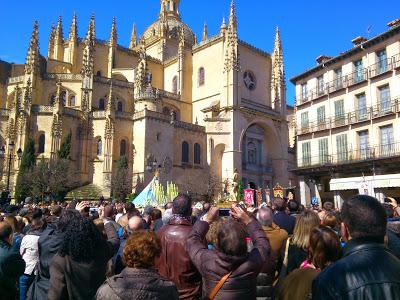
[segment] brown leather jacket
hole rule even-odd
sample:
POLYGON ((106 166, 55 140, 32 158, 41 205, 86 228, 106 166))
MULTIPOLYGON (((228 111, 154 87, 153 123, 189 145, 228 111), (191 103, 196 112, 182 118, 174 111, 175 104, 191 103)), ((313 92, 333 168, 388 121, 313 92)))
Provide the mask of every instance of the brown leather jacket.
POLYGON ((191 261, 187 249, 186 243, 189 235, 192 229, 192 225, 190 221, 175 215, 170 221, 168 225, 161 228, 157 234, 161 241, 162 249, 160 257, 156 262, 156 266, 161 276, 175 283, 178 289, 180 299, 199 299, 201 296, 201 276, 191 261))

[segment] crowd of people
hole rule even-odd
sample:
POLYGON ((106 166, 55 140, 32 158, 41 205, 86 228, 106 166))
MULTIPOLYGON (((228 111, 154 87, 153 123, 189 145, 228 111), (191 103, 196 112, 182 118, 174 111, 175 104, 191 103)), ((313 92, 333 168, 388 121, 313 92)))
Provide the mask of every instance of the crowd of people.
POLYGON ((147 207, 141 210, 130 203, 84 202, 54 203, 50 205, 25 203, 0 207, 0 299, 72 300, 177 299, 259 299, 400 299, 400 209, 394 199, 382 204, 371 196, 356 196, 344 202, 339 213, 330 202, 326 202, 322 209, 302 207, 296 201, 276 198, 269 204, 263 204, 258 207, 247 207, 242 204, 233 204, 228 215, 207 203, 193 203, 189 196, 181 194, 163 207, 147 207))

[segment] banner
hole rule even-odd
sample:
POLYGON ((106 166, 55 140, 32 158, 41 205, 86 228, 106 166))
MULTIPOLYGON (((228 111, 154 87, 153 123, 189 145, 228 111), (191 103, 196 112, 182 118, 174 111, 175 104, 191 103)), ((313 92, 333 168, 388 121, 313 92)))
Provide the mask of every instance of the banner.
POLYGON ((362 195, 368 195, 374 197, 375 197, 374 193, 374 189, 371 182, 362 182, 359 186, 359 194, 362 195))
POLYGON ((259 206, 263 201, 262 200, 262 189, 260 188, 256 190, 256 201, 255 206, 259 206))
POLYGON ((244 192, 244 200, 247 205, 250 206, 254 205, 254 190, 252 189, 245 189, 244 192))

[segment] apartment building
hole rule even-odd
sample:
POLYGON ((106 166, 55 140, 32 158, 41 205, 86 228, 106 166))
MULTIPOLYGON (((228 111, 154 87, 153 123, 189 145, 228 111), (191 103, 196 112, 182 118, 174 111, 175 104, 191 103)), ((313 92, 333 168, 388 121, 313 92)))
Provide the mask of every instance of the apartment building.
POLYGON ((358 37, 352 40, 353 48, 334 57, 318 56, 316 66, 291 79, 296 88, 296 129, 297 163, 296 172, 299 177, 301 203, 307 205, 314 201, 333 201, 339 207, 344 199, 358 193, 369 194, 383 201, 386 196, 400 198, 400 18, 389 23, 387 31, 369 39, 358 37))

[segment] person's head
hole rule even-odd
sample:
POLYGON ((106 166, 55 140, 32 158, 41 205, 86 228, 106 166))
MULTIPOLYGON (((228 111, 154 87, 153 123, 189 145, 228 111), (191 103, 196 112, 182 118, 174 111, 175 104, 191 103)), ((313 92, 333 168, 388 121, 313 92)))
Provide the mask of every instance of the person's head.
POLYGON ((388 203, 384 203, 382 204, 385 210, 387 217, 388 218, 393 218, 394 216, 394 209, 392 205, 388 203))
POLYGON ((286 203, 284 199, 280 198, 274 198, 274 199, 273 203, 276 210, 281 212, 285 211, 286 207, 286 203))
POLYGON ((299 209, 299 203, 293 200, 290 200, 288 203, 288 208, 290 213, 293 214, 298 213, 299 209))
POLYGON ((62 207, 58 205, 53 205, 51 208, 51 212, 50 210, 51 215, 56 217, 60 217, 60 216, 62 212, 62 207))
POLYGON ((386 231, 386 227, 387 223, 385 210, 376 198, 364 195, 358 195, 344 201, 341 212, 342 224, 341 229, 343 237, 348 240, 355 238, 373 238, 383 242, 386 231))
POLYGON ((154 208, 156 209, 153 209, 151 216, 153 221, 157 220, 162 218, 162 214, 161 210, 154 208))
POLYGON ((328 212, 333 211, 334 209, 334 205, 333 203, 328 201, 329 202, 325 202, 323 205, 323 209, 328 212))
POLYGON ((210 203, 206 202, 205 204, 204 202, 203 208, 204 212, 208 212, 209 211, 211 206, 210 203))
POLYGON ((341 248, 340 241, 338 236, 333 230, 328 227, 322 226, 318 226, 313 229, 310 236, 310 245, 308 250, 309 254, 310 260, 314 265, 317 268, 322 270, 330 264, 338 260, 341 254, 341 248))
POLYGON ((32 212, 32 225, 31 230, 37 230, 42 228, 44 224, 43 221, 43 213, 41 209, 37 208, 34 208, 32 212))
POLYGON ((271 209, 267 207, 264 207, 259 209, 257 215, 257 219, 262 226, 268 226, 268 227, 272 226, 273 222, 273 213, 271 209))
POLYGON ((12 236, 13 230, 11 226, 8 222, 4 221, 0 222, 0 241, 7 242, 5 243, 11 244, 12 240, 12 236))
POLYGON ((143 211, 143 215, 146 216, 151 216, 154 209, 152 206, 146 206, 143 211))
POLYGON ((12 216, 13 215, 9 215, 5 217, 4 220, 6 222, 11 226, 13 234, 14 233, 17 231, 17 221, 16 217, 12 216))
POLYGON ((104 209, 104 218, 112 218, 114 214, 114 207, 111 205, 107 205, 104 209))
POLYGON ((80 213, 78 211, 74 209, 67 209, 63 210, 58 223, 57 222, 57 227, 58 231, 63 232, 64 232, 71 223, 77 220, 81 217, 80 213))
POLYGON ((128 268, 145 269, 149 269, 154 267, 155 263, 155 259, 160 256, 161 250, 161 244, 159 239, 156 234, 152 232, 142 231, 138 231, 130 235, 125 244, 123 251, 123 260, 125 264, 128 268))
POLYGON ((172 213, 172 208, 165 210, 164 215, 163 213, 162 219, 163 225, 167 225, 171 219, 173 214, 172 213))
POLYGON ((211 244, 215 246, 218 244, 218 234, 221 229, 222 225, 223 225, 228 221, 226 220, 228 219, 219 217, 219 218, 210 224, 210 226, 209 230, 206 235, 206 240, 208 244, 211 244))
POLYGON ((127 213, 128 215, 129 212, 134 210, 136 209, 134 204, 132 202, 128 202, 124 204, 125 213, 127 213))
POLYGON ((128 227, 129 231, 134 232, 143 229, 143 219, 138 216, 134 216, 128 220, 128 227))
POLYGON ((60 247, 59 252, 60 256, 70 256, 74 261, 81 262, 89 262, 93 260, 98 247, 101 242, 103 237, 97 228, 91 220, 80 215, 78 216, 74 216, 70 221, 65 230, 63 241, 60 247))
POLYGON ((165 210, 170 209, 174 208, 173 207, 173 202, 169 202, 165 204, 164 208, 165 210))
POLYGON ((336 215, 332 212, 330 212, 326 214, 322 222, 324 226, 331 227, 329 228, 333 229, 337 228, 338 222, 336 215))
POLYGON ((309 246, 310 238, 311 231, 320 224, 320 220, 317 214, 311 210, 307 210, 299 215, 297 218, 292 238, 292 244, 302 249, 307 250, 309 246))
POLYGON ((247 245, 246 240, 247 234, 244 226, 241 224, 233 220, 229 220, 229 221, 222 225, 218 233, 217 238, 217 248, 226 255, 231 256, 235 256, 242 257, 247 254, 247 245))
POLYGON ((189 217, 191 216, 192 208, 192 202, 188 195, 183 194, 179 194, 174 200, 173 202, 173 206, 172 211, 173 209, 173 214, 189 217))
POLYGON ((104 223, 103 219, 99 218, 97 218, 93 220, 94 225, 96 226, 99 231, 103 236, 103 237, 106 236, 105 230, 104 223))

